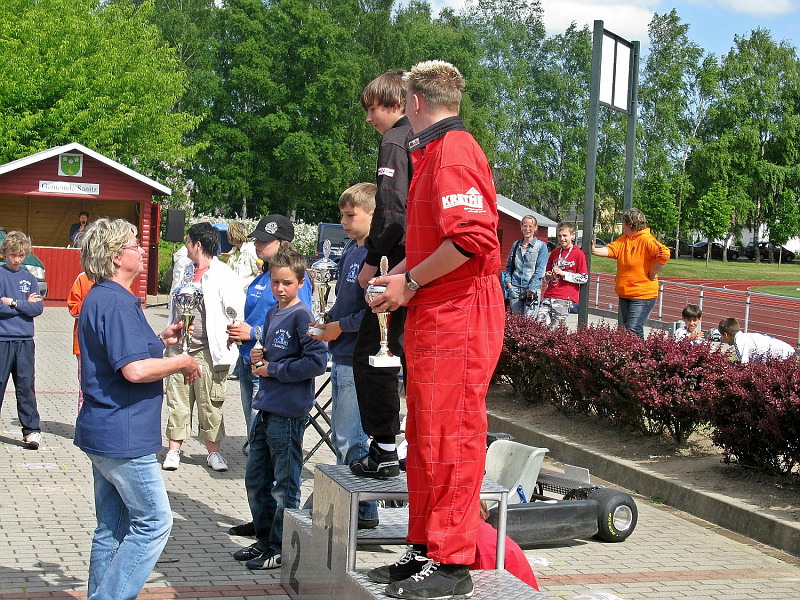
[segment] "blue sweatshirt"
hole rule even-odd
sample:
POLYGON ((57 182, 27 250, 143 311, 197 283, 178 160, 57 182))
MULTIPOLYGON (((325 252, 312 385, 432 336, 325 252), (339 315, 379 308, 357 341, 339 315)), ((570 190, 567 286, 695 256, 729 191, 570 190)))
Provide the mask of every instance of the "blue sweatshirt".
MULTIPOLYGON (((240 315, 237 318, 246 322, 251 325, 251 336, 253 336, 252 327, 258 326, 264 329, 266 316, 269 309, 277 305, 277 301, 274 297, 271 290, 269 270, 257 276, 248 286, 244 310, 244 316, 240 315)), ((313 285, 306 273, 304 285, 298 290, 298 296, 310 310, 312 306, 312 295, 313 285)), ((249 355, 254 343, 254 337, 249 341, 243 342, 239 347, 240 356, 249 363, 249 355)))
POLYGON ((17 271, 13 271, 4 264, 0 269, 0 297, 6 297, 18 300, 17 308, 12 308, 4 303, 0 303, 0 341, 16 341, 34 338, 34 327, 33 318, 42 314, 45 302, 28 302, 27 297, 33 293, 40 293, 36 278, 26 269, 22 267, 17 271))
POLYGON ((358 331, 367 307, 364 295, 364 291, 358 283, 358 275, 368 252, 365 246, 351 246, 342 256, 339 265, 339 275, 336 285, 336 300, 328 315, 330 321, 338 321, 342 332, 338 338, 328 343, 328 348, 331 355, 331 360, 337 364, 352 366, 353 352, 358 331))
POLYGON ((304 303, 299 302, 282 310, 276 305, 267 312, 263 341, 265 361, 269 363, 267 369, 269 377, 259 377, 259 389, 252 403, 252 408, 285 417, 298 417, 309 413, 314 403, 314 378, 325 373, 327 364, 327 344, 307 336, 308 324, 314 318, 304 303))

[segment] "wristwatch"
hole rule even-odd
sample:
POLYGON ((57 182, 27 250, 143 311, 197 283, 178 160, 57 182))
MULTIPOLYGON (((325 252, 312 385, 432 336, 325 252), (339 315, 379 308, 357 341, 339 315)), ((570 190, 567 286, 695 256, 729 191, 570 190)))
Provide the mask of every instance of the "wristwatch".
POLYGON ((410 270, 405 273, 406 284, 409 290, 413 291, 417 291, 421 287, 420 284, 413 279, 410 274, 410 270))
POLYGON ((18 304, 18 301, 15 299, 11 299, 9 303, 9 306, 12 308, 16 308, 18 304))

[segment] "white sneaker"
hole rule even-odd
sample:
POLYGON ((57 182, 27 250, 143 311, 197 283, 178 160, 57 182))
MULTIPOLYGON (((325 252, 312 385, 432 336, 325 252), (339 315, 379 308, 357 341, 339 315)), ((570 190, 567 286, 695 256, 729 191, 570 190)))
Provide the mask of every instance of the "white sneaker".
POLYGON ((165 470, 172 471, 177 470, 180 464, 180 458, 181 450, 169 450, 166 455, 164 460, 162 464, 162 469, 165 470))
POLYGON ((24 437, 24 442, 28 448, 36 450, 40 447, 42 441, 42 437, 40 432, 33 432, 24 437))
POLYGON ((228 466, 227 462, 223 456, 218 452, 213 452, 208 455, 207 460, 208 465, 212 470, 217 471, 228 471, 228 466))

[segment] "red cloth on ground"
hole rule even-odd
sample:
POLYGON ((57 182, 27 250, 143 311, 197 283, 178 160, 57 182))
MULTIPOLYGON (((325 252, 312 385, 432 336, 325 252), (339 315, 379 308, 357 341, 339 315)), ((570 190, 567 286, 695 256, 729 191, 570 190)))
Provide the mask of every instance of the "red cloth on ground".
MULTIPOLYGON (((497 531, 487 522, 481 521, 477 533, 475 562, 469 566, 470 570, 490 570, 496 567, 497 538, 497 531)), ((505 560, 505 570, 536 590, 539 591, 537 580, 523 552, 517 543, 506 535, 505 560)))

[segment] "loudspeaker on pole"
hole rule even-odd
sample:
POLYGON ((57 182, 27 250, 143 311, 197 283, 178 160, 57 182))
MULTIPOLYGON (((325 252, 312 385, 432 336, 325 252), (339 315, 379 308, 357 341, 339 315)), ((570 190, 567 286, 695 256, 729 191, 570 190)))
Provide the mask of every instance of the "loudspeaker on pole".
POLYGON ((184 242, 185 215, 185 210, 179 209, 168 209, 167 214, 165 240, 172 242, 184 242))

